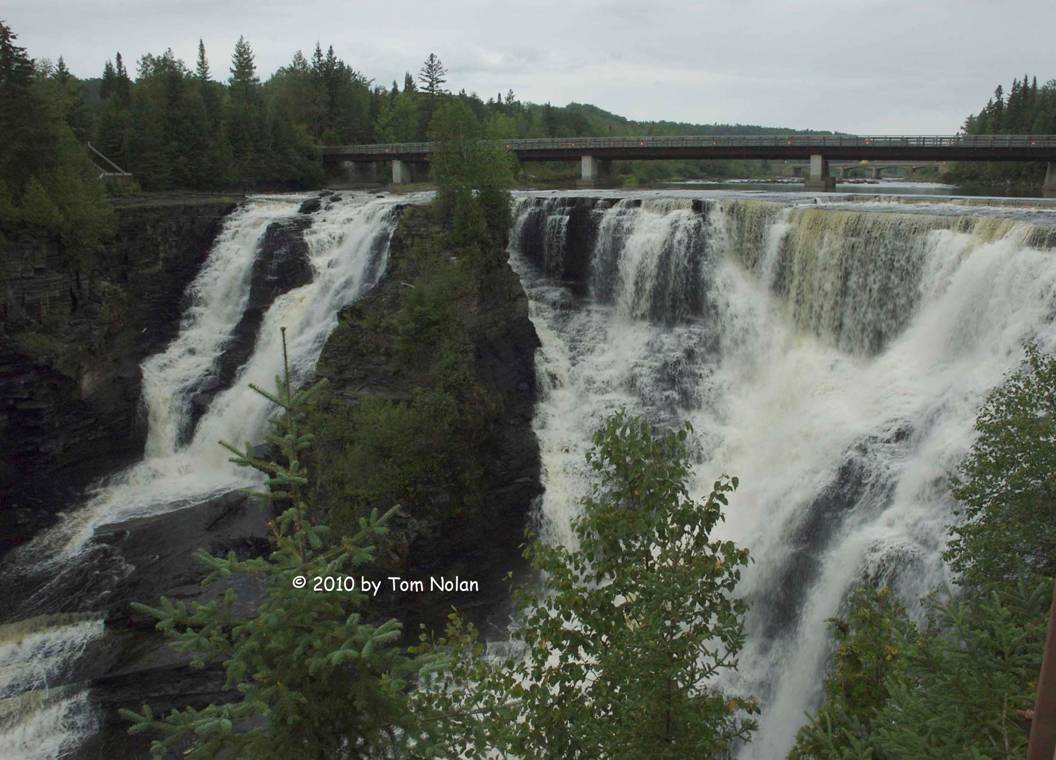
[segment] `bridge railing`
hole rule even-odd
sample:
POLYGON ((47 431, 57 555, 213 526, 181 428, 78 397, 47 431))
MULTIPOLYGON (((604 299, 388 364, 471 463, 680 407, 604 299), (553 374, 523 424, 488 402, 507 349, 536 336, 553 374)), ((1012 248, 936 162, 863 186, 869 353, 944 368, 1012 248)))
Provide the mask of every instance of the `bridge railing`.
MULTIPOLYGON (((592 149, 685 148, 720 146, 747 146, 770 147, 790 146, 823 148, 830 147, 919 147, 986 148, 1019 147, 1056 148, 1056 135, 986 135, 882 136, 830 135, 697 135, 693 136, 661 136, 582 138, 542 138, 498 140, 494 142, 512 151, 588 151, 592 149)), ((434 150, 433 142, 415 142, 323 147, 323 155, 356 153, 362 155, 426 155, 434 150)))

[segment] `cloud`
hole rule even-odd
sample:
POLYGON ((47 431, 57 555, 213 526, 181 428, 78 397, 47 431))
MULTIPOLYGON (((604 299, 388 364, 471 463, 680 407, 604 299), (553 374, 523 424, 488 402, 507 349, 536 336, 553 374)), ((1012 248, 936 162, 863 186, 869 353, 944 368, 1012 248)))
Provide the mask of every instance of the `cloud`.
POLYGON ((402 81, 405 71, 416 72, 427 53, 436 52, 448 66, 448 86, 488 95, 513 88, 520 97, 540 102, 588 102, 633 118, 710 122, 733 122, 881 133, 948 133, 956 130, 967 113, 978 110, 997 84, 1029 71, 1044 82, 1055 75, 1048 37, 1056 21, 1056 3, 1025 0, 1013 4, 983 0, 715 0, 689 3, 666 0, 539 0, 497 1, 324 0, 298 5, 272 0, 79 0, 8 0, 3 15, 33 56, 56 59, 61 53, 75 74, 95 76, 117 49, 129 60, 170 47, 185 60, 193 60, 198 39, 204 39, 215 74, 226 74, 229 53, 240 33, 252 42, 264 76, 288 61, 297 48, 309 53, 318 40, 376 82, 402 81))

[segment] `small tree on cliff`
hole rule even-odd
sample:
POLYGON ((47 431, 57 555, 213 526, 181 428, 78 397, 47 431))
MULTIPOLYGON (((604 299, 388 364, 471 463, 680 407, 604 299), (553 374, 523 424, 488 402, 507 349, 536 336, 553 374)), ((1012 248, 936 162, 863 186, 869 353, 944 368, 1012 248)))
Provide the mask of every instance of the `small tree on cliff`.
POLYGON ((721 477, 701 502, 688 496, 690 468, 685 431, 656 438, 644 422, 617 413, 595 437, 590 463, 598 478, 574 527, 579 549, 534 543, 526 553, 547 581, 543 597, 520 594, 517 636, 524 646, 524 654, 502 661, 482 659, 473 634, 455 616, 445 641, 423 640, 423 651, 449 648, 461 665, 419 694, 421 712, 441 716, 434 739, 453 756, 490 757, 495 750, 523 757, 600 758, 660 758, 719 757, 736 740, 746 740, 754 728, 755 701, 725 694, 713 685, 714 675, 733 667, 744 640, 743 621, 746 604, 732 594, 749 555, 731 542, 710 538, 737 480, 721 477))
POLYGON ((461 99, 449 99, 439 105, 430 123, 429 137, 437 144, 430 159, 433 178, 437 186, 437 204, 443 218, 451 223, 454 245, 461 247, 484 246, 504 249, 510 223, 510 199, 508 191, 513 179, 513 156, 496 144, 485 141, 482 126, 467 103, 461 99))
POLYGON ((273 552, 267 556, 241 560, 232 552, 225 557, 198 553, 211 572, 204 582, 206 586, 237 574, 261 579, 266 590, 255 616, 239 617, 233 590, 206 604, 161 600, 160 607, 134 606, 158 619, 157 628, 173 637, 177 649, 194 654, 193 665, 222 662, 229 687, 242 693, 242 702, 179 710, 157 718, 145 704, 141 713, 122 709, 122 715, 133 722, 130 733, 150 732, 159 735, 150 749, 159 758, 178 748, 184 758, 203 760, 219 757, 287 758, 318 758, 405 757, 404 743, 417 734, 407 705, 406 688, 423 672, 438 666, 443 660, 431 655, 411 659, 399 643, 401 624, 392 619, 379 623, 368 622, 368 597, 358 588, 326 592, 313 592, 312 578, 345 577, 371 562, 393 511, 361 518, 358 531, 337 542, 325 526, 311 522, 305 496, 307 473, 302 459, 313 438, 304 426, 305 409, 319 387, 294 392, 287 372, 274 394, 250 386, 283 410, 267 440, 280 451, 274 460, 258 458, 247 443, 245 452, 223 443, 233 456, 231 461, 266 473, 269 490, 249 492, 282 510, 270 523, 273 552))

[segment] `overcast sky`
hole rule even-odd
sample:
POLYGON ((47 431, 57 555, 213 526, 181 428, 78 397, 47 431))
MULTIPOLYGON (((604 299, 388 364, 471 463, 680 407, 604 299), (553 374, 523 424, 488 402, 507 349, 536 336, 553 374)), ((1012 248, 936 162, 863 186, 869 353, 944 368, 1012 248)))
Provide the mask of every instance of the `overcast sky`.
POLYGON ((105 60, 120 49, 132 72, 140 55, 170 48, 192 65, 199 37, 204 39, 215 77, 227 77, 231 49, 241 33, 253 44, 262 78, 287 62, 298 48, 309 54, 318 40, 367 76, 386 85, 419 67, 428 52, 436 52, 448 69, 448 86, 489 96, 512 88, 520 99, 562 105, 571 101, 591 103, 631 118, 751 124, 837 130, 865 134, 942 134, 955 132, 967 114, 978 110, 996 85, 1028 72, 1043 81, 1056 77, 1056 1, 1052 0, 595 0, 382 0, 314 0, 4 0, 0 14, 33 57, 63 58, 78 76, 99 76, 105 60))

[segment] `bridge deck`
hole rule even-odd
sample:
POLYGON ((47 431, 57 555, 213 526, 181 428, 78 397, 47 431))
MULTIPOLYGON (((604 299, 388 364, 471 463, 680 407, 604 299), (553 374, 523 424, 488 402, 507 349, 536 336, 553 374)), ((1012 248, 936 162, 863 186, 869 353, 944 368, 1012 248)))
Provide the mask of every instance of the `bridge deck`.
MULTIPOLYGON (((705 136, 571 138, 512 139, 495 142, 516 154, 520 161, 576 160, 586 154, 601 159, 645 160, 652 159, 801 159, 820 154, 831 160, 972 161, 1056 161, 1056 135, 908 136, 788 135, 715 135, 705 136)), ((433 150, 432 142, 329 146, 322 148, 324 160, 361 162, 384 160, 425 161, 433 150)))

